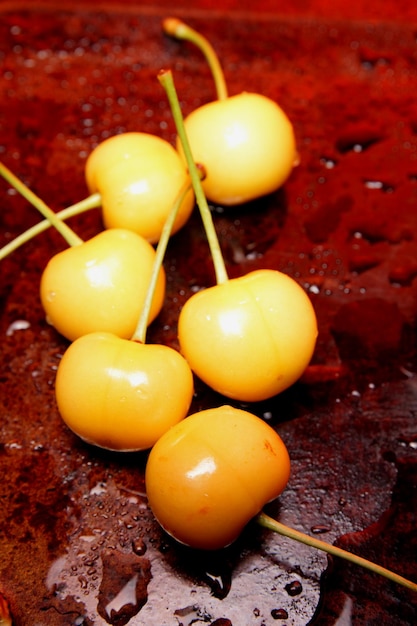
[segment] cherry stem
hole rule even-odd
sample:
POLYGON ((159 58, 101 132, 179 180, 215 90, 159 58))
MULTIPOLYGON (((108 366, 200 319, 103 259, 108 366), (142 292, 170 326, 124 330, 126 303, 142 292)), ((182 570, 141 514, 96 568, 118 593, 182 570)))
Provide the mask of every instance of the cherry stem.
POLYGON ((4 164, 0 162, 0 175, 26 199, 30 203, 51 223, 62 236, 70 246, 74 246, 82 244, 83 240, 66 224, 49 208, 46 204, 7 168, 4 164))
POLYGON ((144 344, 146 340, 146 334, 150 312, 159 276, 172 230, 179 210, 183 202, 185 197, 190 191, 192 186, 189 180, 183 186, 178 195, 167 217, 163 227, 161 233, 156 250, 151 276, 146 295, 145 300, 137 326, 131 340, 139 342, 144 344))
POLYGON ((202 185, 200 176, 197 165, 194 161, 185 128, 182 114, 171 70, 162 70, 158 75, 158 79, 165 90, 169 101, 177 131, 180 139, 194 191, 206 234, 214 266, 217 284, 221 284, 228 281, 228 277, 222 253, 212 217, 202 185))
MULTIPOLYGON (((52 226, 51 222, 47 219, 46 219, 26 230, 0 249, 0 260, 3 259, 22 245, 26 243, 31 239, 43 232, 52 226)), ((101 206, 101 198, 100 194, 96 193, 83 200, 75 204, 60 211, 56 215, 61 221, 65 220, 94 208, 101 206)))
POLYGON ((395 573, 364 558, 360 557, 326 542, 314 538, 306 534, 291 528, 281 523, 262 512, 255 519, 260 526, 297 541, 325 552, 334 556, 339 557, 358 565, 412 590, 417 592, 417 584, 395 573))
POLYGON ((210 68, 214 81, 218 100, 225 100, 228 96, 227 87, 223 71, 216 53, 210 42, 201 34, 177 18, 170 17, 163 20, 163 29, 165 33, 177 39, 189 41, 198 47, 203 54, 210 68))

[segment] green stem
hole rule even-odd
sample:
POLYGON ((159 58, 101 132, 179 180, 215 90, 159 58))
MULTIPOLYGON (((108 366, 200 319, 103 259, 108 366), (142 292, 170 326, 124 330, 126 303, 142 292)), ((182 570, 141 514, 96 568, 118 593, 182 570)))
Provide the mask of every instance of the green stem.
POLYGON ((157 247, 150 280, 145 300, 137 326, 131 339, 141 343, 145 343, 149 317, 157 283, 172 230, 179 210, 184 200, 185 196, 189 193, 192 188, 190 181, 187 181, 179 193, 165 221, 157 247))
POLYGON ((228 97, 228 93, 223 71, 216 53, 210 42, 201 34, 177 18, 166 18, 163 22, 163 29, 165 33, 177 39, 189 41, 198 47, 203 54, 210 68, 214 81, 218 99, 223 100, 228 97))
POLYGON ((158 78, 165 90, 169 101, 177 131, 179 136, 186 160, 194 191, 197 204, 199 208, 209 245, 215 271, 217 284, 225 283, 228 279, 227 273, 222 253, 210 210, 203 189, 199 172, 192 155, 191 150, 185 129, 184 122, 171 70, 164 70, 159 73, 158 78))
POLYGON ((334 556, 339 557, 358 565, 412 590, 417 592, 417 584, 391 571, 368 560, 353 554, 347 551, 298 531, 287 526, 270 517, 264 513, 260 513, 256 518, 258 524, 281 535, 318 549, 334 556))
POLYGON ((2 163, 0 161, 0 175, 40 212, 63 237, 70 246, 75 246, 83 243, 82 239, 66 224, 60 220, 54 212, 35 194, 21 181, 2 163))
MULTIPOLYGON (((26 243, 31 239, 43 232, 52 226, 51 222, 47 219, 46 219, 28 229, 24 232, 16 237, 2 248, 0 250, 0 260, 3 259, 22 245, 26 243)), ((55 215, 62 221, 63 221, 88 210, 99 207, 101 204, 101 198, 100 194, 96 193, 77 203, 60 211, 55 215)))

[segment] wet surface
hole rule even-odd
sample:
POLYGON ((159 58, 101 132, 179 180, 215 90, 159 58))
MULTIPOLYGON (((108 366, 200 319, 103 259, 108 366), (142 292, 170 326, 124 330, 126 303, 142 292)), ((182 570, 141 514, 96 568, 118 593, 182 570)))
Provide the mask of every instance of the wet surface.
MULTIPOLYGON (((417 336, 417 124, 414 99, 417 55, 414 24, 355 23, 271 18, 268 22, 214 16, 191 21, 208 35, 221 56, 231 94, 245 89, 264 93, 279 102, 294 122, 301 162, 283 189, 268 198, 235 209, 212 208, 230 277, 263 267, 282 270, 297 279, 311 297, 318 316, 320 334, 312 365, 300 382, 275 399, 248 407, 276 427, 290 450, 293 472, 287 490, 267 511, 288 524, 374 560, 416 580, 417 336)), ((148 509, 144 489, 145 454, 113 455, 82 444, 61 422, 54 401, 54 374, 68 343, 46 324, 38 295, 40 274, 49 257, 65 246, 53 231, 43 234, 1 262, 0 297, 1 364, 0 369, 0 599, 16 626, 43 623, 52 625, 131 624, 238 626, 368 624, 407 626, 417 621, 416 595, 375 576, 250 525, 236 544, 220 553, 206 555, 178 546, 161 532, 148 509)), ((83 169, 86 156, 97 143, 113 133, 140 129, 172 140, 175 134, 170 112, 155 75, 163 67, 172 67, 185 113, 215 96, 209 73, 196 50, 163 37, 158 14, 88 11, 18 10, 4 13, 0 25, 0 159, 56 210, 86 197, 83 169)), ((197 288, 213 284, 214 275, 198 213, 170 243, 166 263, 168 290, 166 306, 149 331, 149 339, 177 347, 176 322, 181 305, 197 288)), ((0 223, 2 245, 39 220, 34 210, 2 182, 0 223)), ((102 228, 98 211, 70 220, 83 239, 92 236, 102 228)), ((197 381, 192 410, 216 406, 224 400, 197 381)))

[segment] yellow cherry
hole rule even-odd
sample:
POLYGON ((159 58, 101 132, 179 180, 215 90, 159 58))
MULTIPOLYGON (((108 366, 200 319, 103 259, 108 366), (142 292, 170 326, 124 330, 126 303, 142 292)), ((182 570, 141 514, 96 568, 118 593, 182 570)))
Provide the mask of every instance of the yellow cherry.
POLYGON ((166 531, 180 542, 198 549, 218 549, 227 546, 237 538, 245 526, 262 508, 266 503, 276 498, 286 486, 290 473, 290 459, 285 445, 275 430, 255 415, 229 406, 223 406, 193 414, 165 433, 151 450, 146 469, 146 490, 150 506, 157 520, 166 531))
MULTIPOLYGON (((229 97, 222 68, 214 48, 204 36, 177 18, 167 18, 163 20, 163 31, 173 37, 191 42, 199 48, 209 65, 214 79, 218 99, 194 110, 185 120, 185 128, 194 161, 201 164, 207 174, 202 186, 207 198, 213 202, 224 205, 234 205, 244 203, 273 192, 283 185, 299 161, 293 127, 285 112, 272 100, 263 95, 247 92, 229 97)), ((183 141, 178 137, 177 148, 183 154, 183 141)))
MULTIPOLYGON (((48 322, 54 326, 56 330, 71 341, 82 335, 97 331, 111 332, 121 337, 130 338, 135 330, 145 299, 155 257, 155 250, 147 241, 132 231, 120 229, 110 229, 100 233, 88 241, 65 250, 57 254, 50 259, 41 277, 40 294, 41 300, 48 322)), ((161 267, 149 317, 148 324, 154 319, 162 308, 165 295, 165 273, 161 267)))
MULTIPOLYGON (((182 160, 177 151, 166 141, 154 135, 138 132, 130 132, 111 137, 99 144, 87 158, 85 170, 86 182, 91 193, 99 193, 101 197, 103 220, 106 228, 123 228, 133 230, 152 243, 157 243, 168 214, 179 193, 190 180, 182 160)), ((194 195, 191 188, 184 198, 177 214, 172 233, 176 232, 186 223, 194 207, 194 195)))
POLYGON ((57 405, 62 418, 69 428, 86 442, 108 449, 122 451, 144 450, 149 448, 160 438, 163 433, 186 416, 193 396, 193 376, 187 363, 177 351, 166 346, 153 344, 142 344, 107 333, 92 333, 79 338, 70 345, 59 364, 55 386, 57 405))
MULTIPOLYGON (((185 127, 193 156, 196 162, 203 164, 206 172, 206 177, 202 184, 206 195, 210 201, 227 206, 241 204, 276 191, 287 180, 298 158, 295 137, 292 124, 282 109, 269 98, 256 93, 244 93, 206 104, 192 112, 185 120, 185 127)), ((179 141, 178 150, 182 149, 179 141)))
POLYGON ((178 335, 181 351, 195 373, 208 385, 225 396, 242 401, 254 402, 267 399, 286 389, 300 377, 311 360, 317 336, 317 321, 310 299, 298 283, 283 273, 272 270, 259 270, 198 292, 189 298, 180 313, 178 325, 178 335))

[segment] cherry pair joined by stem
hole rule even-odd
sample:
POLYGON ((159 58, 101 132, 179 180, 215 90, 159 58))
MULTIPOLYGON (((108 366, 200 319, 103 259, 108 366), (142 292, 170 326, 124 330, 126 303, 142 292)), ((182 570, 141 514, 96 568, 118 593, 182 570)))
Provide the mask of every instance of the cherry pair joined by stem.
POLYGON ((55 387, 57 404, 61 416, 69 428, 87 442, 108 449, 122 451, 144 450, 152 447, 165 431, 183 419, 187 414, 192 400, 194 389, 193 375, 187 362, 177 351, 167 346, 146 344, 146 332, 160 278, 164 256, 178 212, 188 188, 187 184, 175 201, 163 227, 155 255, 144 303, 135 330, 130 339, 124 339, 114 334, 97 332, 81 336, 72 343, 65 353, 58 367, 55 387))
POLYGON ((181 351, 196 374, 213 389, 230 398, 243 401, 261 401, 273 396, 290 386, 300 377, 309 363, 314 351, 317 335, 317 322, 313 306, 303 288, 292 278, 276 270, 268 269, 259 270, 237 278, 229 279, 202 183, 198 177, 171 72, 166 70, 159 78, 167 93, 193 185, 209 244, 215 268, 217 284, 194 294, 187 300, 179 315, 178 326, 178 337, 181 351))
POLYGON ((85 243, 3 165, 0 171, 62 234, 71 247, 51 258, 42 275, 40 293, 49 321, 72 342, 64 354, 58 367, 55 390, 59 413, 69 428, 88 443, 114 450, 141 450, 150 448, 166 430, 187 415, 193 394, 193 375, 186 361, 177 351, 165 346, 145 344, 147 326, 155 318, 163 303, 165 288, 163 257, 169 240, 191 188, 186 178, 161 228, 156 252, 148 241, 130 230, 109 228, 85 243))

